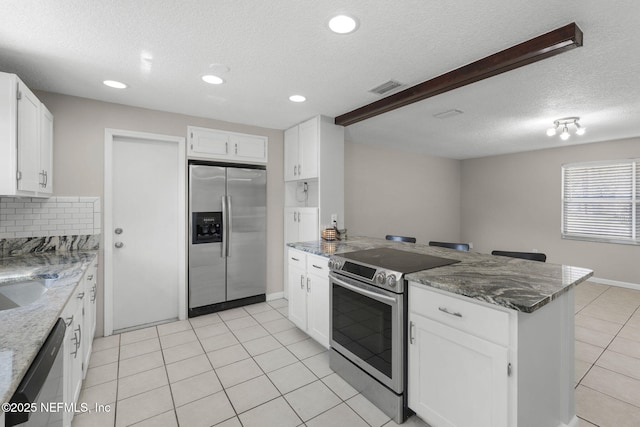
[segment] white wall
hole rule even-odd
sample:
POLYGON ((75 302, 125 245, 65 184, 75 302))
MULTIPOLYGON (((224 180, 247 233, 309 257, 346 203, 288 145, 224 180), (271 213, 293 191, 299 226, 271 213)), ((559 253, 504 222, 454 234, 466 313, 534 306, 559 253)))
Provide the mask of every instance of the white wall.
MULTIPOLYGON (((38 91, 36 95, 54 115, 54 191, 56 196, 103 196, 104 166, 104 129, 110 128, 186 137, 187 127, 189 125, 267 136, 268 141, 267 189, 267 293, 281 292, 283 288, 283 218, 282 213, 284 186, 283 181, 283 131, 157 111, 38 91)), ((99 294, 97 335, 102 335, 102 268, 99 272, 99 294)), ((102 267, 102 254, 99 261, 102 267)))
POLYGON ((640 138, 580 145, 462 161, 461 177, 462 199, 461 232, 463 241, 472 241, 475 249, 481 252, 490 252, 496 249, 522 251, 538 250, 547 254, 547 262, 579 266, 593 269, 595 277, 618 281, 640 284, 640 246, 591 242, 561 239, 561 165, 565 163, 632 158, 640 158, 640 138))
POLYGON ((457 242, 460 238, 460 161, 441 158, 347 142, 345 146, 345 224, 349 235, 360 235, 383 238, 387 234, 392 234, 416 237, 417 243, 426 244, 431 240, 457 242))

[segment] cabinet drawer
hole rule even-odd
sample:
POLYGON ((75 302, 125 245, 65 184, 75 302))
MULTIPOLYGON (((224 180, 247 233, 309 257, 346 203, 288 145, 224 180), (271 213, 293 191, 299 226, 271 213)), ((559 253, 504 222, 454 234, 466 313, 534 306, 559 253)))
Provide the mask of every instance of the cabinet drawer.
POLYGON ((429 290, 422 285, 410 283, 409 296, 409 308, 410 312, 425 316, 441 323, 501 345, 508 346, 509 342, 509 313, 488 307, 456 297, 429 290))
POLYGON ((327 275, 329 271, 328 264, 328 258, 323 257, 314 255, 307 255, 307 266, 306 264, 307 273, 310 274, 327 275))
POLYGON ((295 265, 299 266, 300 268, 305 269, 306 267, 306 254, 303 252, 293 249, 289 249, 288 252, 288 257, 287 261, 290 266, 295 265))

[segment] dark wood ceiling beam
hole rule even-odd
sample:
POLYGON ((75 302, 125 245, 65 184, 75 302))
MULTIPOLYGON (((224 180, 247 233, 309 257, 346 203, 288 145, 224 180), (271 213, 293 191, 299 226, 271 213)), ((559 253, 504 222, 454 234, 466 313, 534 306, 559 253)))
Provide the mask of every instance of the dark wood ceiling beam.
POLYGON ((411 87, 372 103, 356 109, 335 118, 335 124, 347 126, 372 117, 410 104, 505 72, 558 54, 583 45, 583 33, 575 23, 572 23, 514 46, 429 80, 411 87))

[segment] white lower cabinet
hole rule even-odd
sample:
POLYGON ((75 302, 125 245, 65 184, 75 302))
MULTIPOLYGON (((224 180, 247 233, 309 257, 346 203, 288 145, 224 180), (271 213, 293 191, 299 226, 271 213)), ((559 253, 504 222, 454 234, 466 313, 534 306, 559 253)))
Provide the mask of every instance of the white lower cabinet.
POLYGON ((509 365, 509 314, 499 310, 482 306, 457 298, 428 290, 422 286, 411 284, 409 290, 408 399, 410 408, 425 421, 434 427, 506 427, 510 425, 508 421, 509 365))
POLYGON ((328 258, 317 256, 293 249, 288 249, 288 273, 289 319, 301 329, 325 347, 329 348, 329 297, 328 258))
MULTIPOLYGON (((96 278, 97 264, 93 264, 85 273, 74 293, 70 298, 62 312, 62 317, 67 326, 64 345, 64 400, 68 405, 78 402, 83 379, 86 375, 88 367, 95 328, 95 312, 96 278)), ((63 426, 70 426, 74 415, 74 411, 64 411, 63 426)))
POLYGON ((83 378, 86 377, 87 372, 92 349, 93 338, 95 334, 96 322, 96 310, 97 288, 97 262, 87 270, 85 277, 85 294, 83 300, 84 313, 83 320, 83 329, 87 339, 82 340, 82 353, 83 357, 82 364, 83 378))
POLYGON ((574 406, 573 293, 572 289, 532 313, 521 312, 409 282, 408 397, 408 406, 431 427, 556 427, 577 425, 574 406))

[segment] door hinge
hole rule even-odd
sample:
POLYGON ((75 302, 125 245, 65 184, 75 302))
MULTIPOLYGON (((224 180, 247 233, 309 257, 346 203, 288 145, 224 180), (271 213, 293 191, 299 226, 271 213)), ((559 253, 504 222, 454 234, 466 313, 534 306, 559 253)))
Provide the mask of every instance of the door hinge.
POLYGON ((510 376, 511 376, 512 372, 512 364, 510 363, 508 363, 507 370, 507 375, 510 376))

